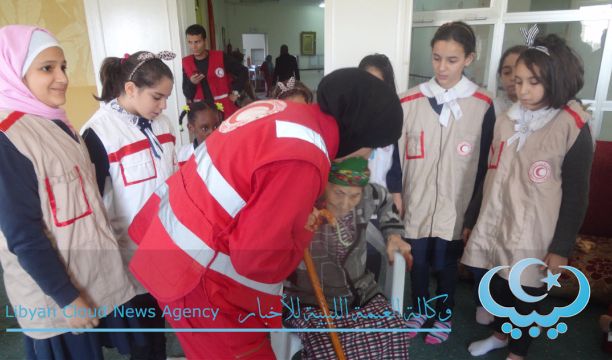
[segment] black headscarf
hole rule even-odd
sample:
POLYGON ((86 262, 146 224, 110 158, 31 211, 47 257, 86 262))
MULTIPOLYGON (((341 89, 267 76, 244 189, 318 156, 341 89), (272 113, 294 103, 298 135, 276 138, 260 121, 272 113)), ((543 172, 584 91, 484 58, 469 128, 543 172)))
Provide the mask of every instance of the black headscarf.
POLYGON ((343 157, 363 147, 369 147, 373 148, 382 147, 395 143, 400 137, 403 119, 403 113, 398 96, 388 85, 363 70, 355 68, 345 68, 334 71, 322 78, 317 90, 317 100, 322 111, 334 117, 339 125, 340 142, 337 157, 343 157))

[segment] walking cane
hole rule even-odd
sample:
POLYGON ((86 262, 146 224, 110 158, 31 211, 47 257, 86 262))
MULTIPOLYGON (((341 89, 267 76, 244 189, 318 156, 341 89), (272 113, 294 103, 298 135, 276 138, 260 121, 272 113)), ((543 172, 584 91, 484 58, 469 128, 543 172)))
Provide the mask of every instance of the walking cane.
MULTIPOLYGON (((316 271, 309 249, 307 247, 304 252, 304 262, 305 262, 309 278, 313 287, 319 305, 325 317, 326 323, 328 329, 334 329, 336 328, 330 316, 329 308, 321 287, 320 280, 316 271)), ((337 332, 330 332, 329 335, 335 352, 339 360, 346 360, 346 358, 339 338, 337 332)))
MULTIPOLYGON (((326 323, 328 329, 334 329, 336 328, 330 316, 329 308, 321 287, 320 280, 316 271, 315 266, 308 248, 306 248, 304 252, 304 262, 305 262, 309 278, 314 290, 319 305, 325 317, 326 323)), ((339 360, 346 360, 346 358, 339 338, 337 332, 330 332, 329 335, 331 339, 334 350, 339 360)))

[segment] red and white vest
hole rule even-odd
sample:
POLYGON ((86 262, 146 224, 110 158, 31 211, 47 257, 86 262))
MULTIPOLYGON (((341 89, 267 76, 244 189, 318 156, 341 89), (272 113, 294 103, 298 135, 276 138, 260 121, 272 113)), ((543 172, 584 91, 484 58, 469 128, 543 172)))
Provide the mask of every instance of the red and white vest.
MULTIPOLYGON (((209 59, 208 70, 205 79, 201 81, 207 81, 215 103, 220 103, 223 105, 224 117, 227 118, 231 115, 239 108, 228 98, 231 90, 231 76, 225 72, 224 60, 222 51, 210 50, 208 54, 209 59)), ((198 72, 195 61, 195 55, 189 55, 182 59, 183 68, 188 77, 191 77, 194 73, 198 72)), ((200 101, 204 100, 204 95, 201 83, 196 86, 196 93, 192 101, 200 101)))
MULTIPOLYGON (((136 217, 129 230, 131 237, 140 244, 130 264, 131 271, 156 298, 164 302, 170 302, 185 296, 199 284, 204 275, 218 283, 224 284, 233 297, 255 298, 259 297, 278 302, 282 288, 281 283, 271 284, 255 281, 239 274, 232 264, 227 234, 233 230, 241 210, 249 204, 253 189, 251 181, 256 170, 271 163, 282 161, 305 161, 317 167, 321 175, 321 193, 325 186, 330 166, 330 156, 334 157, 338 146, 338 128, 334 119, 322 113, 317 105, 309 105, 273 100, 256 102, 242 108, 226 121, 196 149, 194 155, 158 189, 136 217)), ((284 226, 283 217, 280 213, 275 226, 284 226)), ((312 204, 296 204, 296 206, 312 206, 312 204)))
MULTIPOLYGON (((94 131, 101 141, 108 155, 110 180, 105 184, 103 198, 111 224, 120 245, 126 267, 136 247, 128 237, 127 230, 134 217, 153 193, 176 169, 175 137, 172 133, 169 119, 162 114, 150 123, 154 134, 161 145, 163 152, 157 151, 160 158, 156 157, 151 149, 149 141, 135 122, 136 116, 113 109, 109 103, 100 108, 84 126, 81 131, 90 128, 94 131)), ((143 293, 144 289, 140 287, 139 292, 143 293)), ((139 287, 136 281, 135 286, 139 287)))
POLYGON ((177 149, 177 162, 179 166, 180 166, 184 165, 187 160, 194 154, 194 144, 192 143, 188 143, 181 146, 181 147, 177 149))

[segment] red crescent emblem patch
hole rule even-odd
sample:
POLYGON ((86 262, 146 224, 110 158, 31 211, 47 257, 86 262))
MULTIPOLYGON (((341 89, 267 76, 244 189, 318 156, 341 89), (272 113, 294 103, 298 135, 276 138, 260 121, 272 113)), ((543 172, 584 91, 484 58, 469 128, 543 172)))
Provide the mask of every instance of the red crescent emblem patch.
POLYGON ((222 133, 227 133, 236 129, 237 128, 259 119, 263 118, 282 111, 288 106, 284 101, 276 100, 265 100, 263 101, 258 101, 238 110, 221 124, 218 131, 222 133))
POLYGON ((473 150, 473 145, 465 141, 458 143, 457 150, 458 154, 462 156, 467 156, 471 154, 473 150))
POLYGON ((552 171, 551 165, 545 161, 535 161, 531 166, 529 170, 529 177, 532 182, 537 183, 542 183, 547 181, 551 177, 552 171))

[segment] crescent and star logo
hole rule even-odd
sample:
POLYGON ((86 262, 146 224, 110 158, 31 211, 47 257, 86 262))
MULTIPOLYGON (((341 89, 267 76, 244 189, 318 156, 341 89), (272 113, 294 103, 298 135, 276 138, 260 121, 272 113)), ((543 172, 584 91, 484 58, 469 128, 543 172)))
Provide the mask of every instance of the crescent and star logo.
MULTIPOLYGON (((515 308, 502 306, 493 299, 490 292, 490 283, 494 275, 501 270, 510 266, 497 266, 486 273, 479 284, 478 294, 483 306, 488 312, 497 317, 510 319, 502 325, 501 330, 515 339, 521 338, 523 334, 520 328, 525 328, 529 327, 528 332, 531 337, 535 338, 539 336, 542 328, 549 328, 546 332, 548 338, 552 340, 556 339, 558 335, 567 332, 568 328, 567 323, 558 321, 563 317, 568 318, 576 315, 582 311, 586 306, 590 297, 590 286, 586 277, 581 271, 571 266, 559 266, 573 274, 578 280, 579 289, 578 294, 572 303, 564 307, 556 307, 548 314, 540 314, 535 311, 526 315, 519 314, 515 308)), ((533 296, 526 293, 521 286, 520 279, 522 273, 528 266, 547 266, 543 261, 533 258, 527 258, 516 263, 510 270, 508 280, 511 291, 516 298, 525 302, 534 303, 543 300, 548 294, 533 296)), ((554 286, 561 287, 558 281, 560 274, 553 274, 549 269, 545 278, 540 280, 547 285, 547 292, 554 286)))

